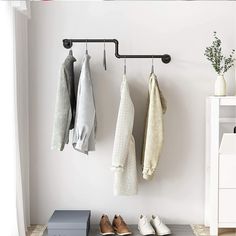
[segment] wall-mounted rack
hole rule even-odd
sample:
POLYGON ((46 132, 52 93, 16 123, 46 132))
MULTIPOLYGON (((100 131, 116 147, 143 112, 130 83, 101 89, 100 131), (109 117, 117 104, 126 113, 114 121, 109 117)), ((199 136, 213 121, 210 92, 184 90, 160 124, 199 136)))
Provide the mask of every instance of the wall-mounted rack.
POLYGON ((114 43, 115 45, 115 56, 118 58, 159 58, 163 61, 162 62, 166 64, 170 62, 171 60, 171 56, 167 54, 159 55, 123 55, 119 54, 119 41, 116 39, 64 39, 63 42, 63 46, 68 49, 72 47, 73 45, 73 43, 114 43))

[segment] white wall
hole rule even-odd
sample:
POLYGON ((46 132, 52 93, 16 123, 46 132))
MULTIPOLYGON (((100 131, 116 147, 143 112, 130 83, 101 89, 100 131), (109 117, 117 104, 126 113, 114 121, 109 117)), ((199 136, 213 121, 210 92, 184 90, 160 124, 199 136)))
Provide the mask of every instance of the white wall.
MULTIPOLYGON (((30 122, 30 151, 31 223, 46 223, 54 209, 91 209, 93 213, 92 221, 96 223, 103 212, 108 213, 111 217, 116 213, 122 214, 129 223, 134 223, 140 213, 149 214, 159 214, 169 223, 203 223, 204 208, 204 110, 206 96, 212 94, 216 75, 203 55, 205 47, 211 43, 213 30, 217 31, 223 40, 227 52, 235 46, 234 18, 236 2, 141 2, 67 2, 32 2, 32 18, 29 25, 30 78, 29 82, 30 122), (50 146, 58 75, 60 66, 68 52, 62 46, 62 38, 117 38, 120 42, 120 53, 135 54, 156 54, 169 53, 172 57, 171 63, 166 65, 157 60, 155 62, 161 88, 168 102, 168 110, 165 116, 165 143, 156 176, 151 183, 143 181, 139 173, 139 195, 130 197, 114 197, 112 192, 113 176, 110 170, 114 135, 119 101, 119 93, 124 61, 115 58, 113 45, 107 45, 108 72, 104 71, 102 65, 102 45, 88 45, 89 51, 92 57, 91 64, 98 121, 97 150, 88 157, 74 151, 69 144, 63 152, 51 151, 50 146)), ((148 80, 151 64, 150 60, 135 59, 127 61, 127 70, 131 93, 135 108, 135 117, 134 134, 136 141, 138 164, 140 159, 148 90, 148 80)), ((84 45, 74 45, 73 49, 79 66, 85 49, 84 45)), ((234 74, 232 70, 227 76, 231 95, 235 89, 232 85, 234 74)))
POLYGON ((16 48, 15 46, 16 54, 16 77, 17 85, 16 83, 17 91, 17 101, 19 133, 19 141, 21 164, 23 196, 24 206, 24 213, 25 217, 24 221, 27 227, 30 223, 30 215, 29 182, 29 112, 28 81, 28 27, 28 18, 23 14, 18 11, 15 11, 15 34, 16 48))

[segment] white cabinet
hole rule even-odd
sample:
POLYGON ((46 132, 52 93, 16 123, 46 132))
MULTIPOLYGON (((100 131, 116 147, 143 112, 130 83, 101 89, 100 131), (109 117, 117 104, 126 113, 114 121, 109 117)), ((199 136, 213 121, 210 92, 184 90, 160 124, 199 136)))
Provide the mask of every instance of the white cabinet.
MULTIPOLYGON (((219 168, 219 188, 235 188, 236 190, 236 156, 230 155, 220 155, 219 168)), ((235 204, 236 202, 236 197, 235 199, 235 204)), ((236 143, 235 144, 236 146, 236 143)))
MULTIPOLYGON (((206 162, 205 169, 206 173, 205 178, 206 178, 205 191, 205 225, 210 226, 210 235, 214 236, 218 235, 218 228, 236 228, 236 153, 234 153, 236 146, 236 140, 235 142, 235 146, 231 144, 222 148, 222 154, 220 154, 219 150, 221 138, 220 131, 221 125, 227 123, 232 125, 232 132, 234 126, 236 123, 236 115, 229 117, 222 117, 221 108, 226 106, 233 109, 236 109, 236 95, 231 97, 210 97, 207 99, 206 114, 206 162), (224 150, 230 149, 228 153, 224 150)), ((230 139, 230 135, 225 138, 230 139)))
POLYGON ((222 227, 225 223, 225 227, 231 227, 229 226, 230 222, 232 224, 231 228, 232 227, 235 227, 236 223, 236 189, 220 189, 219 192, 219 227, 222 223, 222 227))

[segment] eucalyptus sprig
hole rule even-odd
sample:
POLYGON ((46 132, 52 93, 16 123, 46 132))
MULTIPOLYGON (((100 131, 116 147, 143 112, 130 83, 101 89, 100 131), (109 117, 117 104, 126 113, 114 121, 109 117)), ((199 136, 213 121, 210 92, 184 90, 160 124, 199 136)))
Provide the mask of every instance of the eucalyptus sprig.
POLYGON ((235 52, 234 48, 229 56, 229 57, 224 56, 222 52, 222 46, 221 48, 222 43, 220 39, 217 37, 217 33, 215 31, 214 33, 214 39, 212 45, 208 47, 206 47, 204 55, 206 56, 206 57, 211 63, 218 75, 222 75, 228 71, 234 64, 235 58, 233 57, 235 52))

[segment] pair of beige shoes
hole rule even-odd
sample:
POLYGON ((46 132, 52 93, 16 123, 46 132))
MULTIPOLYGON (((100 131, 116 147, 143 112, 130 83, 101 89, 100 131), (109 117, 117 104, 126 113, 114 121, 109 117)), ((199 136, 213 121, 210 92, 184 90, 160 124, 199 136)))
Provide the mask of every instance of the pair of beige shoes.
POLYGON ((115 234, 123 236, 127 235, 131 235, 132 233, 129 229, 127 225, 124 221, 122 217, 119 215, 115 215, 113 220, 112 225, 107 215, 102 215, 99 226, 100 226, 100 234, 103 235, 113 235, 115 234))

